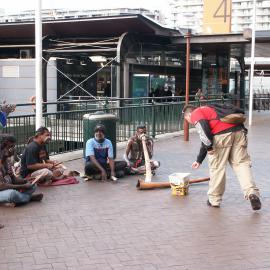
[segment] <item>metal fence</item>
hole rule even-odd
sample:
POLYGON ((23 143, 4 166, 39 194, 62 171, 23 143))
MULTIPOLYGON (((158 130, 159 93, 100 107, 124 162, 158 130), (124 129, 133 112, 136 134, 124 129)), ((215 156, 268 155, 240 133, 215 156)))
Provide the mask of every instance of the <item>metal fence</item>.
MULTIPOLYGON (((159 134, 163 134, 178 131, 182 129, 182 110, 185 102, 177 99, 161 103, 151 99, 141 102, 133 99, 126 102, 121 106, 121 100, 118 100, 119 107, 109 106, 105 103, 102 108, 89 108, 65 111, 60 111, 52 113, 43 113, 45 126, 51 128, 52 134, 52 140, 49 146, 49 153, 54 154, 83 149, 83 115, 90 114, 100 111, 116 115, 118 119, 116 127, 117 142, 125 141, 129 138, 134 135, 137 126, 141 124, 145 124, 150 135, 154 137, 159 134)), ((35 129, 35 114, 26 114, 28 115, 9 116, 6 131, 4 132, 16 135, 18 152, 22 152, 29 138, 34 135, 35 129)), ((231 99, 219 98, 221 99, 212 99, 200 101, 196 100, 190 101, 196 105, 228 101, 232 102, 231 99)))
MULTIPOLYGON (((263 111, 270 110, 270 95, 268 92, 267 94, 255 93, 253 96, 253 110, 258 112, 263 111)), ((249 109, 249 102, 250 98, 248 94, 247 96, 246 94, 244 102, 244 107, 247 112, 249 109)))
POLYGON ((254 110, 261 111, 270 110, 270 94, 254 94, 254 98, 253 101, 254 99, 253 108, 254 110))

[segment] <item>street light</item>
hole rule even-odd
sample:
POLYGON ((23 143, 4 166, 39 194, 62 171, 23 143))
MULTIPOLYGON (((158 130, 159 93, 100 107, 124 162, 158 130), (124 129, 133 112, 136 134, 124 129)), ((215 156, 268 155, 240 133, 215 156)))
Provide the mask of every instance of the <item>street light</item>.
POLYGON ((42 126, 42 28, 41 7, 41 0, 36 0, 35 17, 35 76, 36 98, 36 119, 35 123, 36 125, 36 129, 37 129, 42 126))
POLYGON ((252 35, 251 54, 251 63, 250 76, 249 95, 249 126, 253 125, 252 124, 252 120, 253 102, 253 86, 254 72, 255 54, 255 35, 256 29, 255 31, 256 25, 256 0, 253 0, 253 12, 252 31, 252 35))

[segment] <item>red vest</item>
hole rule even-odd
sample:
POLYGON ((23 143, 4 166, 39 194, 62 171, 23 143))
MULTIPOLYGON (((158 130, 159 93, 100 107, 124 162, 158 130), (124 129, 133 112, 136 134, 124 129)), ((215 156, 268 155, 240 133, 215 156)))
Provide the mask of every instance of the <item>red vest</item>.
POLYGON ((191 120, 194 125, 196 125, 198 121, 203 120, 208 120, 209 122, 209 124, 212 134, 216 134, 220 132, 231 128, 237 125, 235 124, 230 124, 222 122, 219 120, 215 118, 217 118, 217 114, 214 109, 207 106, 203 106, 194 110, 191 114, 191 120))

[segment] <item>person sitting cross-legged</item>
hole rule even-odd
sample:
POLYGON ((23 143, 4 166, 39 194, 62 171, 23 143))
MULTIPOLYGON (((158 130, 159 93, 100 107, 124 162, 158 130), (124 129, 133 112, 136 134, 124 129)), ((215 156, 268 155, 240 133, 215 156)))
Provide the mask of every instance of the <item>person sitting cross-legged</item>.
POLYGON ((49 184, 54 180, 62 179, 64 176, 64 168, 60 163, 56 161, 50 160, 48 152, 46 148, 46 144, 51 140, 51 134, 47 127, 40 127, 36 132, 35 137, 31 138, 22 155, 21 162, 20 175, 24 178, 31 178, 41 176, 44 178, 39 181, 43 183, 49 184))
POLYGON ((105 126, 101 124, 97 124, 94 130, 94 138, 89 139, 86 144, 85 155, 86 162, 85 167, 85 175, 89 177, 89 178, 93 177, 97 179, 100 179, 104 181, 109 178, 113 181, 117 181, 117 178, 124 177, 124 171, 127 165, 125 161, 114 161, 113 149, 112 144, 110 140, 105 138, 105 126))
POLYGON ((43 194, 32 194, 36 191, 36 186, 23 179, 15 177, 9 159, 14 153, 15 146, 16 140, 14 136, 7 134, 2 134, 0 137, 0 203, 5 203, 10 204, 13 206, 17 206, 28 203, 30 201, 41 201, 43 197, 43 194))
POLYGON ((136 134, 129 139, 126 148, 123 158, 127 163, 126 173, 129 174, 145 174, 146 172, 145 160, 143 147, 142 140, 142 136, 146 136, 146 145, 147 151, 150 159, 150 164, 152 172, 152 174, 155 174, 155 170, 160 167, 160 162, 155 160, 152 160, 153 154, 153 149, 154 143, 152 138, 147 135, 146 125, 139 125, 136 130, 136 134))
MULTIPOLYGON (((0 134, 1 134, 4 127, 6 126, 7 122, 7 117, 10 113, 15 111, 16 105, 11 104, 7 104, 6 101, 4 101, 0 109, 0 134)), ((0 224, 0 229, 4 228, 4 225, 0 224)))

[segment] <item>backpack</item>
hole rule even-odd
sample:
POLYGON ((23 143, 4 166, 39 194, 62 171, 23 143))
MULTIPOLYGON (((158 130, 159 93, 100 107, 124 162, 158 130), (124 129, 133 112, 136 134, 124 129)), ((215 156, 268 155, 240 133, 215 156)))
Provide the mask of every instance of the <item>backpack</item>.
POLYGON ((222 122, 232 124, 242 124, 244 123, 246 119, 244 110, 241 109, 231 104, 212 104, 207 106, 215 110, 217 114, 217 118, 211 120, 219 120, 222 122))

